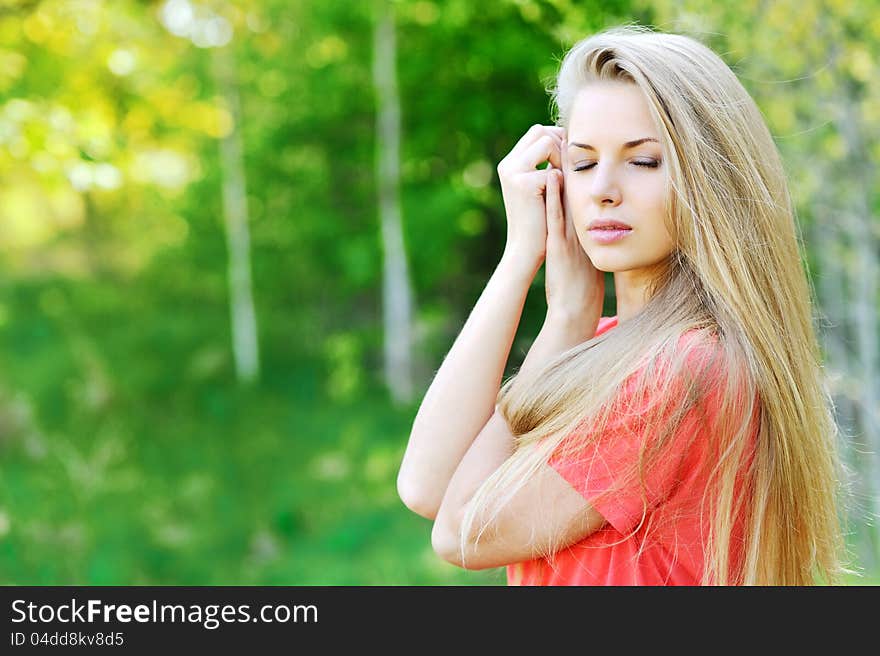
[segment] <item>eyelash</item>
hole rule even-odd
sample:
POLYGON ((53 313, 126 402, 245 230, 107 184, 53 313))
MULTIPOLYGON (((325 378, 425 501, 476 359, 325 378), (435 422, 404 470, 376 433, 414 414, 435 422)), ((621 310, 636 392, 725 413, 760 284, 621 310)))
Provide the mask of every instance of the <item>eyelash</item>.
MULTIPOLYGON (((648 168, 659 168, 661 161, 659 160, 653 160, 649 161, 634 161, 633 164, 643 167, 648 168)), ((596 164, 591 162, 591 164, 578 167, 574 168, 573 171, 582 171, 591 169, 596 164)))

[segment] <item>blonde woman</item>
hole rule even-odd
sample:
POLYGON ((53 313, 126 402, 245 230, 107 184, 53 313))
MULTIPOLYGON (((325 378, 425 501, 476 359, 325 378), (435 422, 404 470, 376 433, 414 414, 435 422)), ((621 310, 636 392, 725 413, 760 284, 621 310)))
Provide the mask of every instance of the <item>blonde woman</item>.
POLYGON ((504 255, 425 395, 417 415, 398 476, 398 492, 409 509, 434 521, 431 544, 439 556, 467 570, 507 566, 508 583, 527 585, 798 585, 838 582, 843 545, 837 507, 836 428, 812 321, 811 288, 801 264, 797 229, 779 153, 757 107, 733 73, 713 51, 690 37, 631 27, 611 29, 578 42, 564 57, 551 95, 559 114, 555 126, 533 125, 498 165, 508 227, 504 255), (530 284, 542 263, 545 267, 547 310, 545 322, 517 374, 502 384, 502 376, 530 284), (613 272, 617 314, 602 318, 605 272, 613 272))

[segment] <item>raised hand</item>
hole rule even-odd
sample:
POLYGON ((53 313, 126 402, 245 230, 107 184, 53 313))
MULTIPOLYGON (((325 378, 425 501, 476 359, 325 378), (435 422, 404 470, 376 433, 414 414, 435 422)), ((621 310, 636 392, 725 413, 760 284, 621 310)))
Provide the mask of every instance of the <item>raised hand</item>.
POLYGON ((538 165, 548 161, 557 167, 561 166, 561 147, 564 129, 560 127, 535 124, 519 140, 510 152, 498 165, 497 170, 501 184, 507 221, 507 240, 504 252, 522 260, 537 271, 544 259, 546 251, 547 229, 545 199, 547 176, 546 170, 537 170, 538 165))
POLYGON ((548 308, 547 321, 565 324, 583 325, 585 329, 585 339, 592 337, 601 316, 604 294, 604 272, 596 269, 582 247, 573 224, 564 187, 564 179, 568 171, 564 136, 560 143, 559 160, 563 170, 551 166, 543 172, 546 177, 546 246, 545 285, 548 308))

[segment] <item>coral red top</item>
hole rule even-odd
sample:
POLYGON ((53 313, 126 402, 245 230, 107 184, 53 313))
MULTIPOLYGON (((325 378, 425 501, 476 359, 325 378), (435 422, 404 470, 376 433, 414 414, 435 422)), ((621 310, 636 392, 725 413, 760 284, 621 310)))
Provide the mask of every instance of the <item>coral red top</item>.
MULTIPOLYGON (((551 559, 542 558, 507 566, 508 585, 700 585, 704 555, 702 534, 708 525, 700 520, 700 504, 707 480, 698 467, 702 454, 698 432, 703 424, 694 411, 683 418, 681 426, 669 444, 670 456, 645 474, 646 505, 639 480, 601 499, 597 495, 611 488, 616 476, 636 461, 644 437, 627 424, 610 417, 605 434, 587 448, 589 457, 563 457, 557 448, 549 462, 607 521, 604 526, 581 541, 554 554, 551 559)), ((600 334, 618 325, 615 317, 601 317, 596 335, 600 334)), ((733 545, 742 537, 742 526, 739 522, 732 538, 733 545)), ((740 552, 732 545, 732 556, 737 559, 740 552)))

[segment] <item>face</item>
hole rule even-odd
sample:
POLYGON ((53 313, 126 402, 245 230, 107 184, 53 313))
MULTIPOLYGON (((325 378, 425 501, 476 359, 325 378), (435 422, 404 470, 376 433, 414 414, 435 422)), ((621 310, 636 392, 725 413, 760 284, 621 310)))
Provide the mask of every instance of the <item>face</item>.
POLYGON ((604 81, 585 86, 576 97, 567 132, 564 186, 566 202, 581 245, 596 268, 607 272, 646 270, 664 260, 673 251, 673 243, 665 225, 667 182, 659 136, 642 93, 634 84, 604 81), (598 220, 619 221, 631 227, 629 231, 590 230, 590 223, 598 220))

